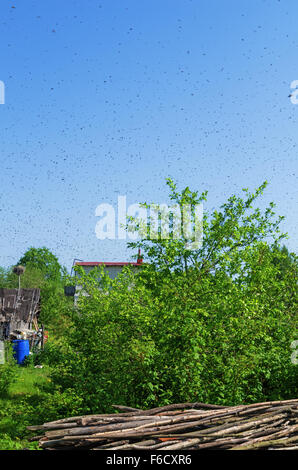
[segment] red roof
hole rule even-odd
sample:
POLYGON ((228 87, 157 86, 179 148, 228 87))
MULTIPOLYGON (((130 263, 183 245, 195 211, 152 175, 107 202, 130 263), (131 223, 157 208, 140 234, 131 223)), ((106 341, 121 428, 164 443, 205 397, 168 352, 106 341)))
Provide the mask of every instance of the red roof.
POLYGON ((76 262, 75 265, 82 266, 97 266, 101 265, 110 266, 124 266, 128 265, 135 266, 139 266, 143 263, 141 262, 76 262))

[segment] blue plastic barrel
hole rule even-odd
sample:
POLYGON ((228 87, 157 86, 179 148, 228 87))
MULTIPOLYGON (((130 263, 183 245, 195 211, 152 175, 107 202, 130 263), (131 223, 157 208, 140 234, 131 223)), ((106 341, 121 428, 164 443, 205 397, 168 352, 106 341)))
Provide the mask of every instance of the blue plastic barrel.
POLYGON ((13 340, 13 344, 14 356, 18 364, 23 364, 24 361, 27 356, 29 356, 29 341, 27 340, 13 340))

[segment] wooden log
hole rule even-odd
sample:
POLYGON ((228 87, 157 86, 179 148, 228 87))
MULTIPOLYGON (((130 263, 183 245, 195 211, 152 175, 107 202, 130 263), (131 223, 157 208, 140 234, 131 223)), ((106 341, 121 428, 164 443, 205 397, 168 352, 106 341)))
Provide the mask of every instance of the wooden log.
MULTIPOLYGON (((110 450, 113 446, 123 444, 127 444, 130 442, 127 440, 124 440, 120 441, 113 441, 106 444, 103 444, 99 446, 93 447, 91 447, 91 450, 110 450)), ((93 443, 92 445, 94 445, 93 443)))
MULTIPOLYGON (((120 405, 115 406, 121 413, 101 414, 67 418, 46 423, 40 426, 31 426, 27 428, 31 431, 37 430, 43 432, 43 436, 33 436, 31 440, 39 440, 40 448, 53 449, 64 449, 72 447, 76 449, 124 449, 162 449, 167 450, 211 448, 223 449, 234 448, 246 448, 264 443, 261 448, 275 447, 277 445, 283 446, 285 440, 297 433, 298 419, 298 399, 273 402, 267 402, 227 407, 197 403, 182 403, 146 410, 141 410, 120 405), (279 444, 270 444, 271 441, 279 441, 279 444), (172 439, 168 443, 165 439, 172 439)), ((285 445, 293 447, 293 443, 289 442, 285 445)))
MULTIPOLYGON (((262 447, 270 442, 277 442, 276 438, 285 436, 289 436, 292 434, 296 433, 298 430, 298 425, 276 432, 265 437, 262 437, 250 440, 246 443, 242 445, 240 445, 236 448, 233 448, 233 450, 239 450, 243 449, 243 450, 256 448, 261 447, 262 447), (262 441, 265 441, 265 443, 262 444, 262 441)), ((298 441, 298 436, 294 436, 291 441, 292 442, 296 440, 298 441)))
MULTIPOLYGON (((110 431, 107 430, 103 432, 102 427, 91 427, 75 429, 64 430, 46 432, 46 438, 51 439, 61 436, 72 438, 76 437, 80 439, 84 437, 88 440, 94 438, 108 439, 127 438, 137 438, 142 436, 166 434, 168 430, 174 431, 179 430, 184 430, 199 425, 201 421, 193 421, 180 424, 173 424, 172 420, 167 420, 161 423, 147 423, 136 426, 133 422, 131 428, 126 427, 122 429, 115 430, 115 428, 110 431)), ((252 428, 253 427, 283 418, 284 416, 275 412, 267 416, 257 419, 248 420, 241 424, 231 425, 231 423, 219 426, 215 426, 195 432, 196 436, 202 436, 213 433, 213 436, 219 436, 252 428)))
POLYGON ((281 446, 286 447, 290 444, 298 441, 298 436, 295 436, 291 438, 284 437, 286 438, 278 439, 268 440, 261 442, 256 442, 252 444, 243 445, 242 447, 241 443, 239 446, 233 447, 232 446, 231 450, 252 450, 266 447, 268 448, 271 446, 277 447, 281 446))

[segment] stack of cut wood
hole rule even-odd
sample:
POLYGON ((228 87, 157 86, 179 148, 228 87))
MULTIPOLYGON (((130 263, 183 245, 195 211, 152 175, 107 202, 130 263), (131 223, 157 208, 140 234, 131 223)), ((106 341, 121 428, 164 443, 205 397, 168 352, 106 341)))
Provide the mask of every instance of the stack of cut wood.
POLYGON ((36 436, 30 440, 38 440, 41 448, 50 450, 67 449, 119 450, 148 450, 159 449, 168 451, 202 449, 230 449, 234 450, 257 449, 298 449, 298 399, 284 401, 259 403, 248 405, 226 407, 196 403, 175 404, 148 410, 141 410, 120 406, 113 406, 121 413, 93 415, 69 418, 47 423, 40 426, 31 426, 27 429, 35 431, 43 431, 42 435, 36 436))

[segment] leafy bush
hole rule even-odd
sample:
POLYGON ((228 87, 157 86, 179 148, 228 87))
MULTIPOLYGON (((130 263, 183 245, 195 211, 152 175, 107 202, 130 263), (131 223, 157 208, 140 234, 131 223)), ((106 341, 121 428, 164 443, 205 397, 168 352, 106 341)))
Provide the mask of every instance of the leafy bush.
POLYGON ((142 279, 137 280, 131 275, 123 273, 107 290, 98 290, 91 279, 89 286, 89 297, 81 297, 79 310, 73 319, 73 327, 67 332, 64 343, 51 349, 52 365, 56 364, 52 373, 53 382, 65 389, 73 389, 76 396, 81 398, 85 413, 110 410, 113 403, 144 407, 184 401, 199 401, 229 405, 267 400, 294 398, 297 391, 297 367, 290 362, 291 351, 290 346, 295 334, 296 315, 293 307, 283 308, 279 303, 285 304, 290 294, 284 288, 280 295, 269 291, 269 286, 258 284, 258 290, 253 286, 237 286, 231 280, 220 275, 204 280, 177 274, 173 279, 164 280, 158 298, 145 286, 142 279), (134 283, 134 289, 128 288, 129 283, 134 283), (259 289, 264 290, 263 295, 259 295, 259 289))
POLYGON ((5 363, 0 365, 0 398, 6 397, 9 392, 9 388, 13 383, 16 379, 17 366, 15 361, 13 357, 12 347, 7 343, 5 345, 5 363))
MULTIPOLYGON (((297 393, 297 366, 291 363, 291 343, 294 339, 297 326, 297 258, 292 253, 290 261, 284 264, 284 252, 279 245, 280 235, 278 226, 282 218, 274 220, 273 204, 262 214, 259 209, 252 210, 252 204, 265 188, 265 184, 253 194, 246 193, 246 200, 232 196, 219 212, 215 211, 210 219, 204 218, 204 243, 197 251, 188 251, 186 239, 176 240, 146 239, 131 246, 143 248, 150 261, 137 276, 126 270, 115 280, 110 280, 100 269, 87 276, 80 272, 80 283, 88 296, 81 296, 77 311, 73 313, 72 324, 65 334, 63 343, 54 345, 51 351, 55 364, 52 374, 53 384, 73 392, 85 413, 110 411, 113 403, 144 407, 163 405, 171 402, 200 401, 229 405, 295 397, 297 393)), ((204 199, 205 193, 200 197, 186 188, 180 196, 170 180, 171 196, 178 203, 193 203, 204 199)))

